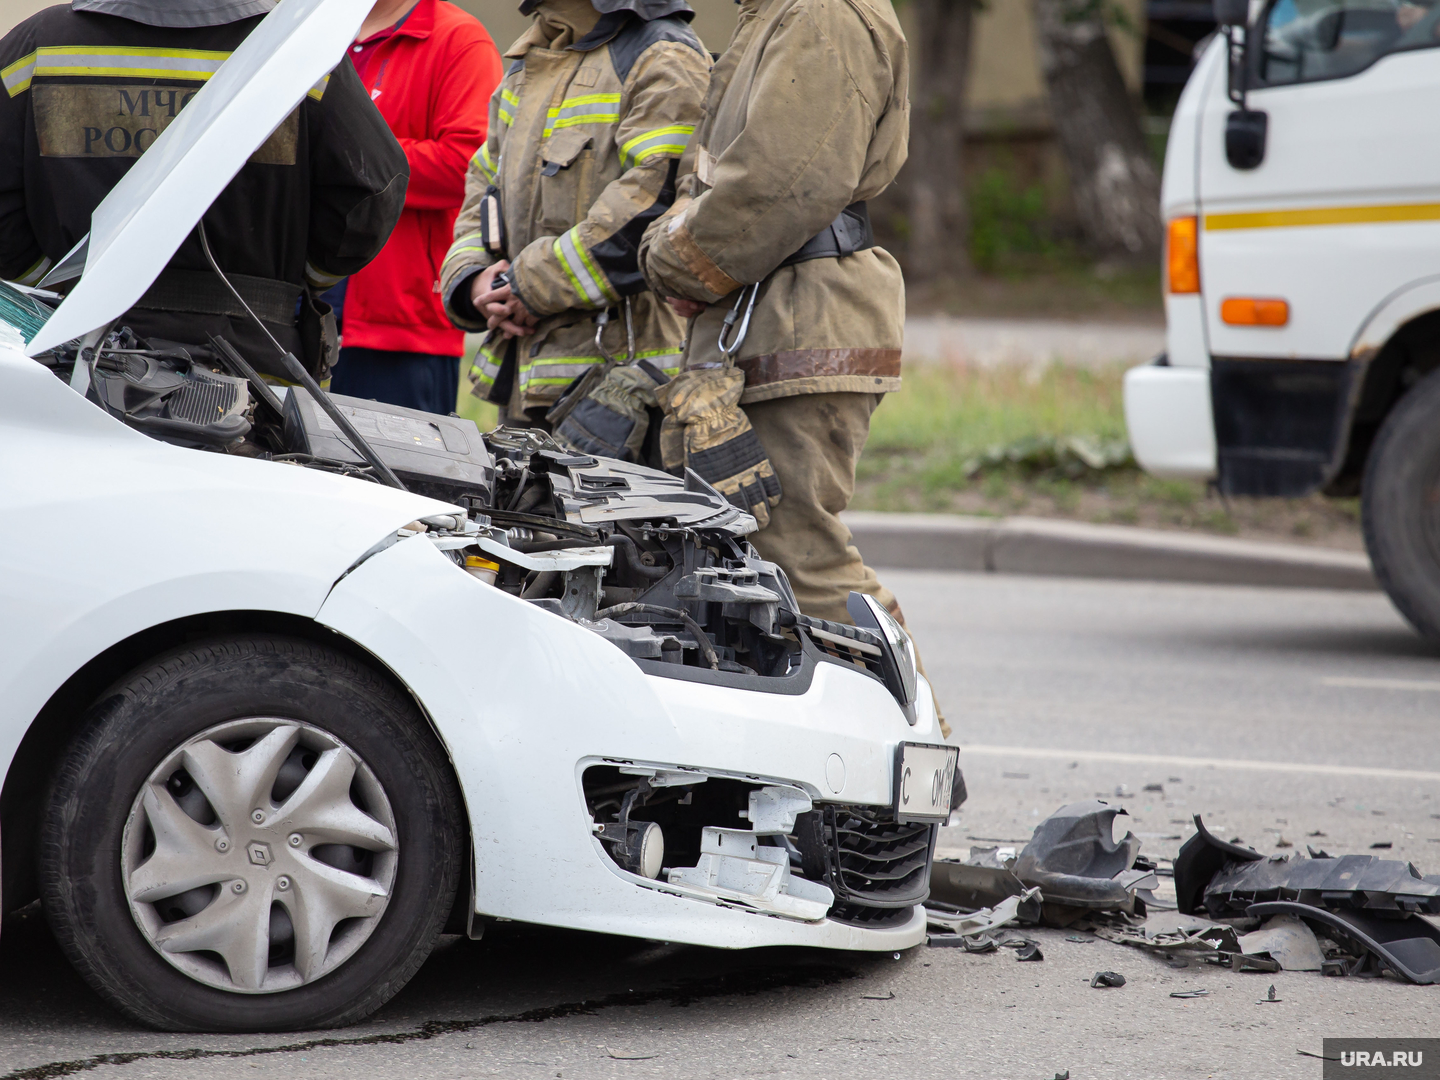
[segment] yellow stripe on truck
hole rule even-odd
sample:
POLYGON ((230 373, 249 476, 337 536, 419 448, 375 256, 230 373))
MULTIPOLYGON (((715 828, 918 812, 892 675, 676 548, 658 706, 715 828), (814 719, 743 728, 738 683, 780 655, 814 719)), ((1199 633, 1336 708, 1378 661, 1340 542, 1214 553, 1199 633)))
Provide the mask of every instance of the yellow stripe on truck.
POLYGON ((1204 219, 1204 228, 1209 231, 1378 223, 1390 223, 1440 220, 1440 203, 1417 203, 1362 206, 1349 206, 1216 214, 1207 214, 1204 219))

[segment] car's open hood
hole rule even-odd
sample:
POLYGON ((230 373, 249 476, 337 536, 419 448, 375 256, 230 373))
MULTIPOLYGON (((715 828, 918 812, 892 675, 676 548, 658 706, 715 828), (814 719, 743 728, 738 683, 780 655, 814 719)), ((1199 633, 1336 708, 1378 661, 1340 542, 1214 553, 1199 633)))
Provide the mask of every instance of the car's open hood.
POLYGON ((374 0, 283 0, 255 29, 95 209, 89 234, 47 280, 65 280, 64 268, 84 263, 80 280, 26 349, 31 356, 100 328, 121 315, 139 300, 207 209, 253 153, 303 99, 312 86, 341 60, 374 0))

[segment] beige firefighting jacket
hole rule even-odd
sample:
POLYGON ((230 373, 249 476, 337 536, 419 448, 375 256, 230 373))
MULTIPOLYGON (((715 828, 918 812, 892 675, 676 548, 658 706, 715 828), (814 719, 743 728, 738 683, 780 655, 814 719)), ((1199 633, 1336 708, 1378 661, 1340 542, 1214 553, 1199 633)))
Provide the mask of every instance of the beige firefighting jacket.
POLYGON ((747 336, 735 359, 747 378, 742 404, 802 393, 841 391, 883 392, 899 388, 905 290, 900 270, 892 255, 877 246, 840 258, 823 258, 775 269, 854 202, 874 197, 890 184, 906 157, 909 118, 907 45, 889 0, 742 0, 739 24, 728 49, 715 66, 701 124, 690 144, 676 206, 648 230, 641 253, 642 270, 657 293, 708 302, 711 306, 691 323, 686 366, 720 362, 718 342, 722 322, 744 285, 763 281, 747 336))
POLYGON ((460 328, 483 332, 486 324, 470 302, 470 281, 476 273, 496 260, 480 243, 479 203, 493 183, 499 190, 515 291, 540 321, 534 336, 517 339, 509 369, 501 372, 510 342, 496 330, 482 345, 471 373, 475 393, 516 410, 552 403, 573 379, 603 359, 594 344, 599 313, 616 308, 601 340, 606 351, 623 360, 628 351, 623 299, 629 296, 637 354, 664 369, 679 370, 685 324, 647 288, 637 268, 637 249, 645 228, 674 203, 680 157, 700 117, 711 58, 683 19, 663 18, 647 22, 623 11, 602 17, 595 29, 564 50, 550 50, 538 24, 507 51, 508 70, 491 101, 488 138, 468 167, 465 203, 455 225, 455 240, 442 266, 441 289, 447 311, 460 328))

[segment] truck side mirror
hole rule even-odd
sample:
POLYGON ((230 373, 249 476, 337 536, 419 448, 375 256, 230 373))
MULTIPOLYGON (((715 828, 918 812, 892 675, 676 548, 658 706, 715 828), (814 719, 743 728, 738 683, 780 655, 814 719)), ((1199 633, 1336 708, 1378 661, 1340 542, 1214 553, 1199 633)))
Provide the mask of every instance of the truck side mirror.
POLYGON ((1254 169, 1263 162, 1266 148, 1268 121, 1268 115, 1265 111, 1242 108, 1228 113, 1225 134, 1226 161, 1234 168, 1244 170, 1254 169))
POLYGON ((1248 0, 1213 0, 1213 7, 1214 19, 1219 26, 1234 26, 1243 27, 1248 23, 1249 7, 1248 0))

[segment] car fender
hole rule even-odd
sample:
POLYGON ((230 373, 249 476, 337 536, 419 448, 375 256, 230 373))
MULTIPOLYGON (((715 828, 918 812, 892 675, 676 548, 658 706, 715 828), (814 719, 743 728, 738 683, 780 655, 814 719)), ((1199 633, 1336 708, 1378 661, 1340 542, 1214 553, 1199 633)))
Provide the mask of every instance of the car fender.
POLYGON ((880 682, 833 664, 820 664, 806 693, 791 697, 648 676, 626 655, 599 635, 473 578, 421 536, 376 553, 335 587, 316 620, 354 641, 398 677, 422 705, 453 763, 468 808, 474 845, 476 909, 480 914, 600 931, 732 947, 767 944, 831 944, 839 936, 859 949, 902 939, 857 933, 854 928, 770 918, 685 898, 620 870, 605 854, 593 831, 580 782, 585 766, 602 761, 696 768, 713 774, 794 784, 828 800, 889 804, 895 748, 903 739, 929 740, 913 728, 880 682), (832 754, 844 757, 846 774, 840 795, 827 788, 826 767, 832 754))
POLYGON ((0 518, 7 526, 0 534, 0 703, 0 761, 8 764, 33 718, 60 686, 84 665, 117 643, 176 619, 218 611, 267 611, 313 618, 336 581, 374 546, 416 517, 445 509, 444 504, 369 483, 280 464, 173 447, 136 433, 72 391, 44 367, 9 350, 0 350, 0 518))

